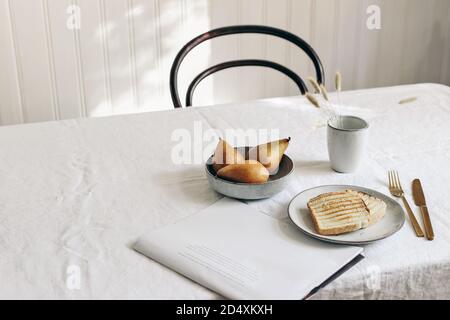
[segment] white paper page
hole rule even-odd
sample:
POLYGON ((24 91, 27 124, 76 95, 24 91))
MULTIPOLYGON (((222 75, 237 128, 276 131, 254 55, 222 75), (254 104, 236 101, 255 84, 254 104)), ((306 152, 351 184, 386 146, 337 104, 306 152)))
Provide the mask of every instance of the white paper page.
POLYGON ((178 272, 198 283, 228 298, 237 299, 301 299, 316 287, 362 252, 363 248, 329 244, 304 236, 290 221, 274 219, 239 201, 227 198, 223 198, 197 214, 177 223, 149 233, 141 237, 135 245, 136 250, 178 272))

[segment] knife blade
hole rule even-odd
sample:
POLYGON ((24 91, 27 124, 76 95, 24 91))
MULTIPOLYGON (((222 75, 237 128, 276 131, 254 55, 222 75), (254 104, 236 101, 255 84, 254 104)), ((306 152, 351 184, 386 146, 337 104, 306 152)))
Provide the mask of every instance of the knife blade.
POLYGON ((416 205, 420 207, 425 228, 426 235, 428 240, 433 240, 434 238, 434 232, 432 226, 431 221, 428 210, 426 204, 426 202, 423 190, 421 183, 419 179, 414 179, 413 183, 412 184, 413 194, 413 198, 416 205))

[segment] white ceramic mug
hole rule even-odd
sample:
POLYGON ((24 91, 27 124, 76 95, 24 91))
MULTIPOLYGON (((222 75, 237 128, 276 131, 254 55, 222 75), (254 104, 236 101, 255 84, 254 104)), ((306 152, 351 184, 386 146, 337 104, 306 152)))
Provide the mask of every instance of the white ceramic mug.
POLYGON ((327 130, 328 152, 332 169, 338 172, 344 173, 348 173, 356 171, 364 155, 365 147, 367 142, 368 130, 369 126, 367 122, 360 118, 352 116, 338 116, 329 120, 327 130))

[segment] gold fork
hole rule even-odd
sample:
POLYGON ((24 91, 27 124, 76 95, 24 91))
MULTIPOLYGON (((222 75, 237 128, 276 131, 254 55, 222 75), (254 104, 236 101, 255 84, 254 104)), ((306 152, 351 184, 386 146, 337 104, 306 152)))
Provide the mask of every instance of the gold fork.
POLYGON ((393 196, 401 198, 408 214, 413 227, 417 236, 420 237, 424 237, 424 234, 413 213, 405 197, 404 196, 404 192, 401 186, 398 173, 397 171, 388 171, 389 183, 389 190, 390 192, 393 196))

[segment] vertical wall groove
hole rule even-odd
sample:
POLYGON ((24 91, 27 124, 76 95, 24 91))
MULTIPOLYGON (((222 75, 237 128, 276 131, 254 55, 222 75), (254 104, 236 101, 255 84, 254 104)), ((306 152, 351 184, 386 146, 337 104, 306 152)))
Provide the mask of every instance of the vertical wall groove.
POLYGON ((128 20, 129 41, 130 61, 130 65, 132 92, 135 109, 140 107, 139 98, 137 75, 136 56, 136 52, 135 48, 136 44, 135 39, 134 13, 134 5, 133 0, 127 0, 128 20))
MULTIPOLYGON (((374 62, 375 67, 374 69, 373 86, 377 86, 377 81, 380 77, 380 72, 383 71, 380 63, 381 49, 382 46, 379 45, 380 33, 379 29, 371 32, 376 32, 376 43, 377 41, 376 48, 376 54, 374 58, 374 62)), ((383 8, 381 4, 381 2, 379 5, 381 9, 381 15, 380 19, 381 23, 381 28, 383 28, 383 22, 384 24, 383 17, 383 8)))
MULTIPOLYGON (((332 65, 334 69, 333 72, 336 72, 339 67, 341 58, 340 55, 339 45, 340 27, 340 10, 341 0, 336 0, 335 3, 335 8, 334 15, 333 20, 334 18, 333 25, 334 23, 333 34, 333 51, 334 53, 332 57, 332 61, 331 65, 332 65)), ((329 80, 330 85, 333 84, 333 79, 329 79, 330 81, 329 80)))
POLYGON ((51 83, 52 101, 53 116, 54 120, 60 120, 60 107, 58 97, 58 90, 56 80, 56 71, 54 57, 53 40, 51 32, 51 23, 49 13, 48 4, 48 0, 42 0, 41 2, 43 10, 43 18, 44 20, 47 51, 50 79, 51 83))
POLYGON ((359 88, 358 83, 358 71, 360 59, 361 43, 361 30, 364 26, 363 21, 364 23, 364 15, 365 11, 363 10, 364 6, 362 1, 358 1, 358 6, 357 13, 362 17, 359 19, 355 19, 355 24, 356 22, 355 28, 356 32, 355 39, 355 51, 356 49, 355 58, 355 62, 353 66, 352 75, 353 80, 352 87, 356 89, 357 88, 359 88))
MULTIPOLYGON (((403 27, 403 28, 405 31, 408 25, 408 17, 410 16, 411 12, 410 0, 409 2, 408 0, 406 5, 405 12, 405 17, 403 27)), ((399 62, 399 66, 400 68, 398 74, 399 72, 400 79, 403 79, 403 77, 405 66, 405 59, 403 59, 399 62)), ((401 49, 403 53, 405 51, 404 48, 406 45, 407 39, 408 38, 404 37, 401 42, 401 46, 400 51, 401 49)), ((403 55, 404 54, 400 55, 403 56, 403 55)))
MULTIPOLYGON (((310 13, 310 39, 310 44, 313 48, 317 47, 315 45, 315 37, 316 11, 316 0, 312 0, 311 4, 310 13)), ((315 76, 314 67, 312 64, 309 64, 308 73, 310 74, 307 76, 314 74, 315 76)))
MULTIPOLYGON (((237 24, 240 25, 242 24, 242 3, 240 0, 236 0, 236 14, 237 24)), ((241 54, 240 36, 238 34, 237 39, 238 37, 237 46, 237 53, 240 58, 241 54)))
MULTIPOLYGON (((162 52, 161 39, 162 41, 161 33, 160 10, 160 4, 159 0, 154 0, 155 28, 155 33, 157 52, 156 58, 156 62, 160 79, 163 79, 162 60, 162 52)), ((160 80, 158 86, 159 96, 162 97, 164 92, 163 88, 163 84, 160 80)))
POLYGON ((111 76, 110 65, 109 52, 108 33, 108 29, 105 5, 104 0, 99 0, 98 7, 99 5, 100 19, 101 37, 102 47, 102 51, 104 64, 103 69, 104 69, 105 85, 105 89, 107 101, 106 102, 112 114, 114 110, 112 102, 112 95, 111 76))
MULTIPOLYGON (((450 53, 450 19, 447 18, 446 21, 446 29, 445 27, 446 32, 443 36, 445 43, 444 52, 441 65, 442 66, 441 71, 440 79, 441 83, 445 83, 450 86, 450 67, 449 63, 450 53)), ((446 16, 449 17, 450 15, 450 1, 447 1, 447 12, 446 16)))
POLYGON ((8 6, 8 12, 11 31, 12 44, 14 53, 13 56, 16 72, 17 83, 16 83, 19 94, 19 120, 21 124, 27 121, 25 110, 26 103, 24 94, 23 85, 23 72, 21 62, 20 54, 20 50, 17 39, 17 35, 15 17, 14 10, 12 5, 11 0, 8 0, 7 4, 8 6))
MULTIPOLYGON (((268 11, 267 13, 268 7, 267 0, 263 0, 261 9, 262 11, 262 25, 268 25, 268 11)), ((267 91, 267 81, 268 83, 267 70, 264 69, 266 68, 260 68, 260 72, 262 80, 263 90, 263 94, 265 98, 267 91)), ((263 59, 267 60, 268 56, 268 36, 263 36, 261 48, 262 52, 262 55, 263 59)))
MULTIPOLYGON (((79 30, 76 26, 73 30, 74 44, 76 61, 77 71, 77 79, 79 88, 80 104, 80 116, 85 117, 88 115, 86 104, 85 88, 84 81, 83 61, 81 53, 81 44, 79 30)), ((79 7, 78 0, 73 0, 72 5, 79 7)))
MULTIPOLYGON (((187 0, 182 0, 181 7, 181 18, 182 22, 183 30, 187 30, 185 29, 188 28, 187 9, 187 0)), ((185 33, 183 41, 186 42, 190 40, 187 34, 188 33, 185 33)), ((183 44, 184 46, 184 43, 183 44)))
MULTIPOLYGON (((237 24, 240 25, 242 24, 242 3, 240 0, 236 0, 236 14, 237 24)), ((236 71, 236 75, 237 77, 236 82, 238 85, 238 92, 239 96, 242 96, 241 75, 241 68, 237 68, 236 71)), ((237 38, 236 46, 237 46, 236 50, 237 54, 237 58, 242 56, 241 40, 241 36, 237 34, 236 38, 237 38)))
MULTIPOLYGON (((286 10, 285 15, 286 19, 287 31, 295 33, 292 29, 292 0, 287 0, 286 10)), ((290 68, 291 64, 291 51, 290 49, 291 47, 289 43, 285 43, 285 56, 284 58, 286 67, 290 68)), ((289 79, 285 79, 285 88, 284 92, 285 96, 290 94, 289 87, 289 83, 290 83, 289 79)))

